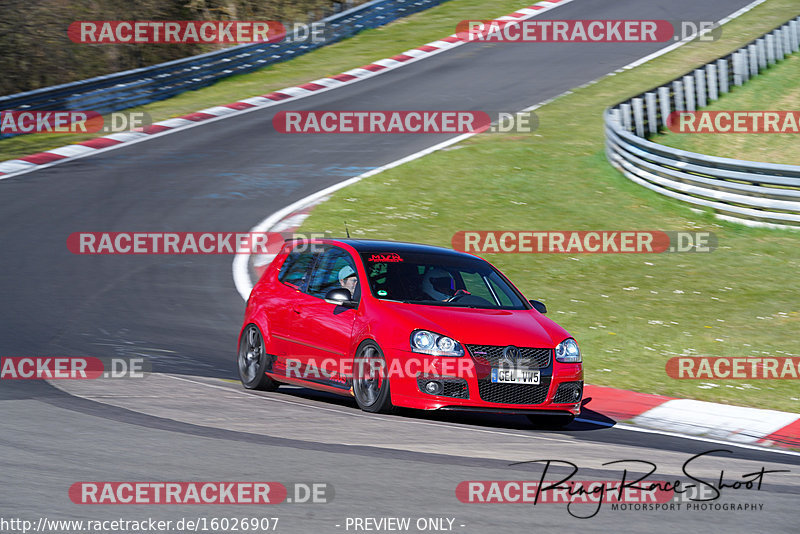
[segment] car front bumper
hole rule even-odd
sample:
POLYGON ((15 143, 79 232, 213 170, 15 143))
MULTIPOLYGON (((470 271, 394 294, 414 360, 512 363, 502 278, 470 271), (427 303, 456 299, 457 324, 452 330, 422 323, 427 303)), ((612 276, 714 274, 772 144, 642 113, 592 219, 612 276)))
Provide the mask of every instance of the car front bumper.
POLYGON ((490 379, 491 366, 474 359, 468 354, 460 358, 423 355, 404 350, 386 350, 392 403, 397 406, 418 409, 433 410, 438 409, 517 413, 547 412, 579 414, 581 405, 583 384, 583 371, 581 363, 567 364, 556 362, 551 358, 549 367, 540 369, 540 384, 520 384, 492 383, 490 379), (438 395, 425 392, 426 381, 435 381, 443 386, 438 395))

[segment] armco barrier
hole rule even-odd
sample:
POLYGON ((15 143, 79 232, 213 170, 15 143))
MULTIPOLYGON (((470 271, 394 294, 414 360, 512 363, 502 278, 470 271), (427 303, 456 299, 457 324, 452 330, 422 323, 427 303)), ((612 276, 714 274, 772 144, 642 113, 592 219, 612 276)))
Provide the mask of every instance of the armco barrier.
POLYGON ((674 111, 693 111, 749 80, 771 65, 800 49, 800 16, 726 56, 710 63, 664 85, 639 95, 606 110, 604 117, 606 137, 606 151, 609 161, 629 179, 661 194, 715 210, 722 217, 753 225, 775 224, 800 227, 800 166, 772 164, 717 157, 683 151, 648 141, 645 137, 658 133, 660 127, 667 127, 667 116, 674 111))
POLYGON ((399 18, 439 5, 448 0, 374 0, 322 20, 325 24, 325 38, 323 43, 293 42, 247 44, 147 67, 7 96, 0 98, 0 110, 91 110, 103 114, 166 99, 186 91, 202 88, 226 77, 250 72, 271 64, 287 60, 315 49, 351 36, 365 29, 379 27, 399 18))

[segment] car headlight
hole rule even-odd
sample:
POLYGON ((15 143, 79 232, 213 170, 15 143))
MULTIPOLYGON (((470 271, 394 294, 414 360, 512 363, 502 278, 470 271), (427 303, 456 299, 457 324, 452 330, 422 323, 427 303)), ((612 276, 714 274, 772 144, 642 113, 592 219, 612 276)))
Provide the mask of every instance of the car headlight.
POLYGON ((464 350, 461 344, 446 336, 425 330, 416 330, 411 333, 410 340, 411 350, 414 352, 438 356, 460 357, 464 355, 464 350))
POLYGON ((557 345, 555 349, 555 360, 562 363, 578 363, 582 361, 580 351, 575 340, 571 338, 568 338, 557 345))

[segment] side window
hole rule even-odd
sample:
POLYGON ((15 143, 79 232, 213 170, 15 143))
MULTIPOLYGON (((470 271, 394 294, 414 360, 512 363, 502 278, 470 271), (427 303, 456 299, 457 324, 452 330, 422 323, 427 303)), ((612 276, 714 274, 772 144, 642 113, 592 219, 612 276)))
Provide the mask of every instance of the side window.
POLYGON ((278 276, 279 281, 293 286, 302 290, 307 277, 308 269, 312 262, 314 255, 310 250, 298 251, 296 250, 290 253, 282 266, 278 276))
POLYGON ((359 300, 360 292, 358 285, 358 278, 355 268, 355 264, 350 254, 343 249, 336 247, 329 247, 320 257, 315 266, 310 279, 307 291, 312 296, 323 298, 331 289, 344 288, 349 290, 354 300, 359 300))

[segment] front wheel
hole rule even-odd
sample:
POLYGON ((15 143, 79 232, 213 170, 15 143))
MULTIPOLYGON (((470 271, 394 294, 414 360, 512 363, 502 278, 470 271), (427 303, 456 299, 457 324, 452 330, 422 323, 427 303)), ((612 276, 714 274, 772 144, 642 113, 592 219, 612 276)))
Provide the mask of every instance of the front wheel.
POLYGON ((560 429, 569 425, 575 419, 575 415, 571 414, 556 414, 552 415, 544 414, 537 414, 535 415, 527 415, 527 417, 534 426, 541 429, 560 429))
POLYGON ((355 359, 353 383, 353 391, 357 403, 362 410, 371 413, 391 413, 394 409, 390 397, 390 386, 386 370, 386 361, 380 348, 374 341, 366 341, 359 346, 355 359))
POLYGON ((254 324, 249 324, 242 334, 239 345, 238 358, 238 365, 240 380, 246 389, 273 391, 277 389, 279 384, 265 374, 269 357, 266 352, 263 337, 258 327, 254 324))

